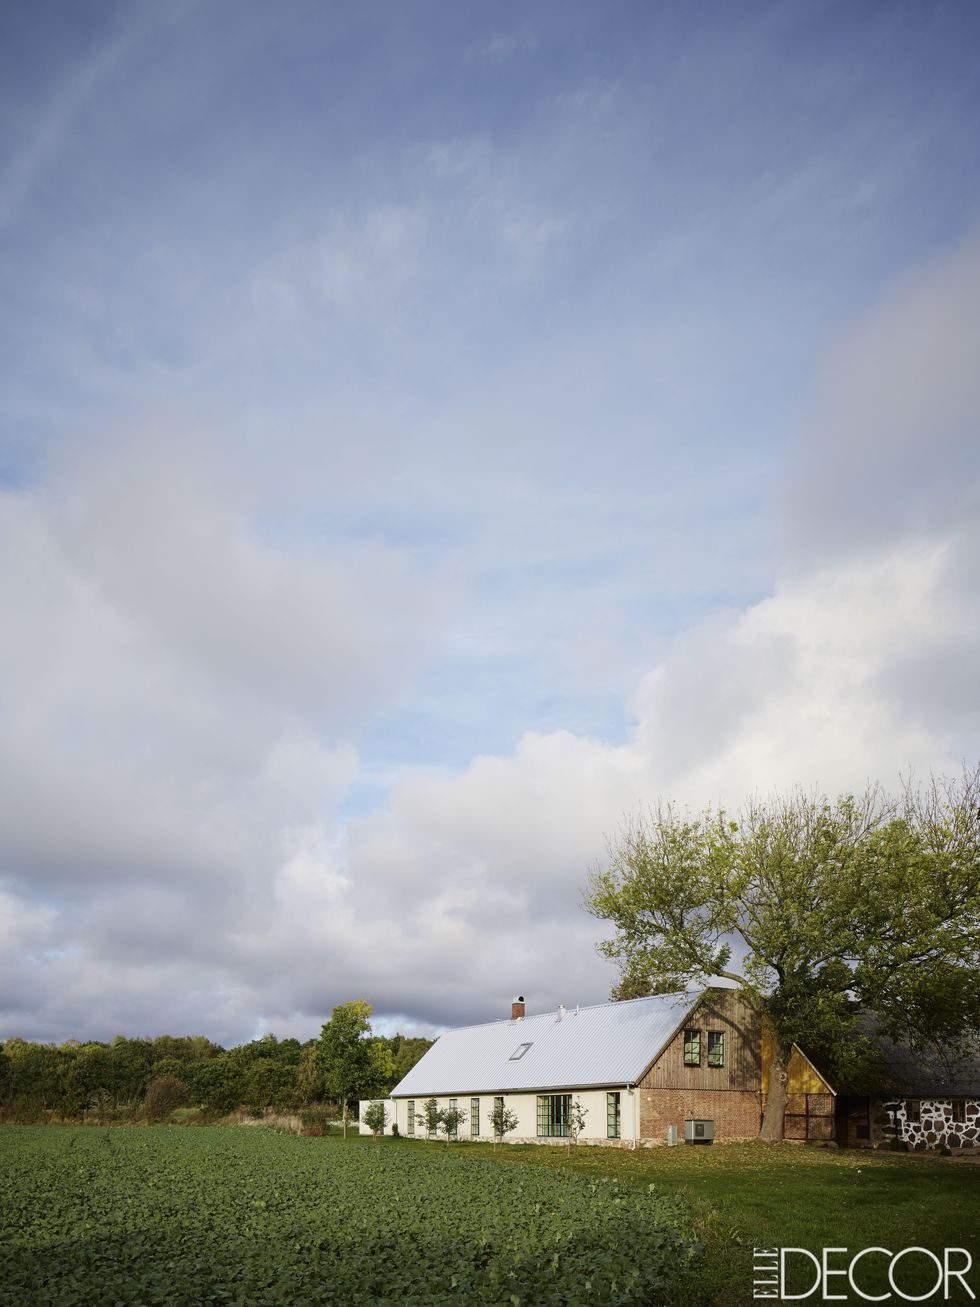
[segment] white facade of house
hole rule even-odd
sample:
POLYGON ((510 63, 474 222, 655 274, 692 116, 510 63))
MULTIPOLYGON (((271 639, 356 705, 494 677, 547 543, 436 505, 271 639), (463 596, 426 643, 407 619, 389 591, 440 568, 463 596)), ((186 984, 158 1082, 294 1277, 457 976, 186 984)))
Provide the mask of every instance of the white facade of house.
MULTIPOLYGON (((445 1033, 403 1079, 386 1102, 391 1117, 385 1133, 391 1135, 395 1124, 402 1137, 426 1138, 426 1129, 419 1119, 427 1100, 434 1098, 441 1110, 455 1106, 466 1115, 458 1133, 458 1140, 493 1140, 491 1120, 496 1098, 503 1098, 505 1108, 517 1115, 517 1127, 505 1136, 507 1142, 569 1143, 568 1117, 571 1104, 580 1106, 586 1119, 578 1142, 632 1145, 640 1136, 639 1079, 666 1046, 700 998, 700 991, 545 1013, 525 1018, 521 1002, 511 1019, 445 1033)), ((361 1118, 369 1103, 361 1103, 361 1118)))
MULTIPOLYGON (((458 1140, 493 1141, 491 1118, 496 1097, 503 1097, 505 1108, 517 1115, 518 1125, 506 1137, 507 1142, 538 1142, 569 1143, 565 1136, 543 1137, 538 1135, 538 1095, 533 1093, 506 1093, 502 1095, 435 1096, 440 1110, 455 1106, 467 1115, 459 1130, 458 1140), (478 1104, 476 1113, 478 1129, 474 1131, 473 1102, 478 1104)), ((637 1138, 638 1098, 631 1087, 620 1085, 602 1089, 562 1090, 572 1101, 580 1103, 586 1117, 580 1142, 610 1142, 608 1094, 619 1093, 619 1134, 611 1137, 630 1142, 637 1138)), ((425 1125, 416 1119, 413 1130, 408 1117, 423 1114, 426 1099, 388 1099, 393 1123, 397 1122, 399 1135, 426 1138, 425 1125)), ((393 1133, 390 1123, 385 1134, 393 1133)))

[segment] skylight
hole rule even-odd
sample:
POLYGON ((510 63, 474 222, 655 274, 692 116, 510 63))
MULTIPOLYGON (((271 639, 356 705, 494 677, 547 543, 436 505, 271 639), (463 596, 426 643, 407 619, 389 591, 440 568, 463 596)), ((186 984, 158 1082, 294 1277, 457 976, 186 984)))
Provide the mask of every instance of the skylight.
POLYGON ((532 1045, 531 1041, 519 1045, 518 1047, 510 1057, 509 1060, 520 1060, 530 1048, 532 1045))

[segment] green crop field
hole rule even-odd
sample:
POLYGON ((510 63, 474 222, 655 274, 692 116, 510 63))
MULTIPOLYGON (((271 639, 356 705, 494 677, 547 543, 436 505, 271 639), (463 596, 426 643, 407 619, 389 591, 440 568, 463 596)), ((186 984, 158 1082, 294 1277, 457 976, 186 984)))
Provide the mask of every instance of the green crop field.
POLYGON ((643 1304, 661 1300, 697 1255, 685 1205, 641 1186, 533 1167, 504 1167, 466 1150, 300 1138, 258 1129, 153 1127, 124 1129, 5 1126, 0 1129, 0 1303, 18 1307, 213 1304, 424 1304, 643 1304))
MULTIPOLYGON (((360 1304, 499 1304, 503 1307, 618 1303, 688 1307, 736 1307, 750 1302, 753 1246, 967 1247, 980 1262, 980 1164, 755 1144, 654 1150, 430 1144, 421 1141, 300 1138, 260 1129, 155 1127, 127 1128, 0 1127, 0 1304, 52 1307, 71 1304, 360 1304)), ((928 1288, 913 1269, 907 1292, 928 1288)), ((871 1274, 868 1292, 888 1292, 871 1274)), ((956 1285, 950 1301, 971 1301, 956 1285)))

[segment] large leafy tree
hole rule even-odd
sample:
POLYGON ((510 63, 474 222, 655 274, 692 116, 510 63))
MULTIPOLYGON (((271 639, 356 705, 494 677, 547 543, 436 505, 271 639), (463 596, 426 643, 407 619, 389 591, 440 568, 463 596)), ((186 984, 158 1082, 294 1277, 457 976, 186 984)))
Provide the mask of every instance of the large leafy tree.
POLYGON ((820 1056, 827 1067, 846 1079, 858 1074, 871 1049, 855 1032, 856 1012, 869 1009, 884 1033, 951 1054, 980 1026, 980 769, 954 780, 940 779, 923 788, 907 786, 901 798, 890 800, 877 788, 833 801, 798 791, 766 800, 751 800, 736 814, 713 808, 693 817, 665 801, 644 818, 628 824, 610 844, 608 862, 591 873, 586 907, 615 930, 598 948, 619 964, 622 977, 615 996, 667 991, 716 978, 736 982, 773 1034, 774 1054, 761 1132, 764 1139, 782 1137, 788 1063, 794 1041, 820 1056))
POLYGON ((322 1026, 315 1055, 327 1093, 340 1100, 343 1128, 346 1137, 349 1104, 363 1097, 372 1097, 390 1070, 391 1054, 380 1049, 378 1041, 370 1039, 372 1005, 364 999, 358 999, 333 1008, 330 1020, 322 1026))

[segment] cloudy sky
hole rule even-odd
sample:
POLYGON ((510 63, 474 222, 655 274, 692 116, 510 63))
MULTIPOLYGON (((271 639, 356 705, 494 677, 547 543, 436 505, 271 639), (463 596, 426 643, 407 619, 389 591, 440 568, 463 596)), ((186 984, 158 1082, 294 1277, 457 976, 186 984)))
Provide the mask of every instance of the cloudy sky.
POLYGON ((616 975, 593 951, 600 926, 580 909, 583 881, 625 816, 665 794, 696 805, 799 784, 829 791, 959 766, 980 755, 980 88, 980 7, 972 3, 722 2, 491 3, 36 0, 0 10, 0 1038, 202 1033, 229 1044, 263 1033, 313 1035, 336 1002, 367 996, 383 1030, 426 1030, 502 1016, 518 990, 534 1009, 604 1000, 616 975))

